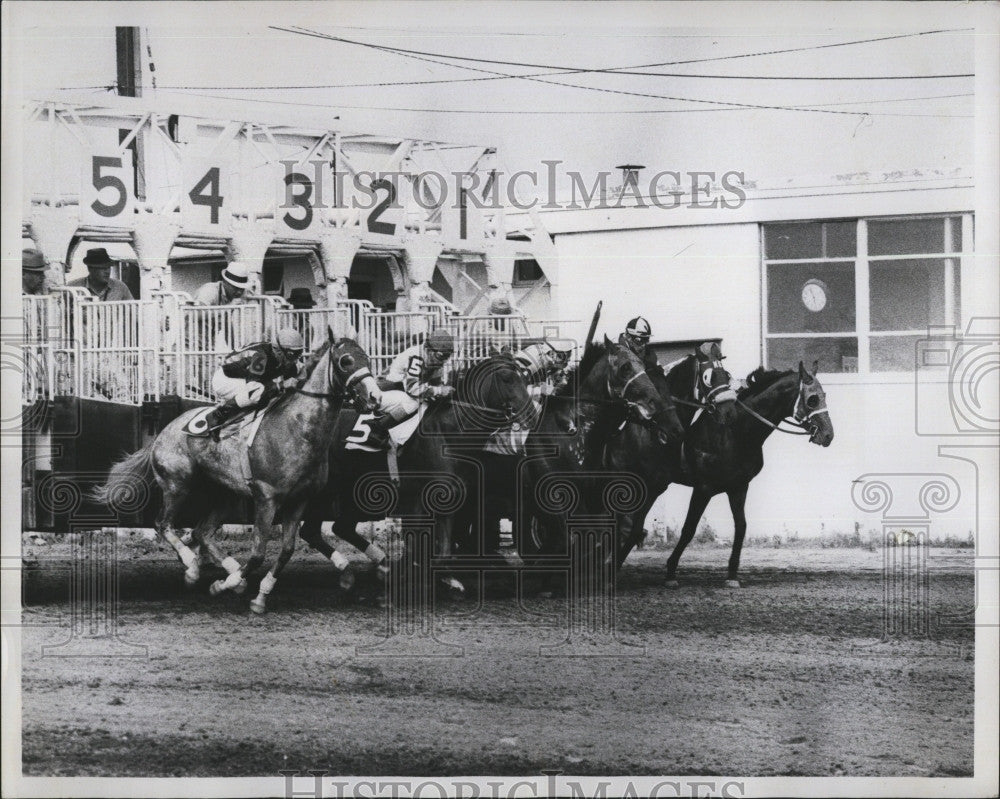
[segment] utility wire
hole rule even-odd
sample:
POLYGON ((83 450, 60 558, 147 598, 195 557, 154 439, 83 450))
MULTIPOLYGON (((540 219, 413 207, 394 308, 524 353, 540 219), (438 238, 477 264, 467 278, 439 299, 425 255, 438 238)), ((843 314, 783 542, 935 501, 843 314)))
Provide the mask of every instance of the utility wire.
MULTIPOLYGON (((269 26, 271 29, 332 40, 349 44, 391 50, 402 53, 505 66, 516 66, 536 69, 557 70, 573 73, 615 73, 621 70, 613 68, 599 69, 577 68, 553 65, 479 58, 392 47, 367 43, 326 34, 299 26, 288 28, 277 26, 269 26)), ((936 34, 973 31, 972 27, 962 29, 944 29, 925 31, 859 40, 740 54, 645 64, 622 68, 635 70, 639 69, 728 60, 807 51, 917 37, 936 34)))
MULTIPOLYGON (((606 88, 550 80, 543 78, 509 74, 458 64, 448 64, 417 51, 349 40, 303 29, 271 28, 315 37, 392 53, 416 60, 482 73, 511 78, 528 80, 544 84, 619 95, 723 106, 730 108, 737 108, 767 110, 781 110, 851 116, 856 116, 863 112, 833 110, 828 108, 742 103, 734 101, 709 100, 700 98, 690 98, 606 88)), ((902 38, 906 36, 925 35, 932 32, 925 32, 921 34, 910 34, 903 36, 883 37, 879 40, 864 40, 867 41, 878 41, 890 38, 902 38)), ((552 67, 541 65, 518 64, 522 66, 531 66, 548 69, 552 67)), ((816 49, 838 45, 831 44, 816 46, 808 49, 816 49)), ((483 63, 484 59, 464 59, 483 63)))

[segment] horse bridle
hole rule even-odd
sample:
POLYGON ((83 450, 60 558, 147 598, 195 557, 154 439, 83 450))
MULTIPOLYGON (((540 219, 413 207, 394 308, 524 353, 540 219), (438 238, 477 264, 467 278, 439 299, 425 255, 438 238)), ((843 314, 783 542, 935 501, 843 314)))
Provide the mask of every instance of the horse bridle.
MULTIPOLYGON (((369 366, 363 367, 350 374, 343 382, 334 368, 334 358, 331 351, 327 366, 327 385, 331 389, 327 392, 316 392, 307 390, 298 386, 294 386, 289 389, 293 392, 308 397, 333 401, 343 400, 350 394, 356 398, 356 386, 361 380, 372 376, 369 366), (340 389, 334 392, 335 388, 340 389)), ((344 353, 341 358, 350 353, 344 353)))
POLYGON ((756 412, 737 398, 737 403, 750 415, 774 430, 791 435, 815 435, 818 431, 818 426, 811 421, 813 417, 821 413, 829 413, 825 404, 810 411, 807 407, 803 398, 804 392, 804 381, 800 378, 795 406, 794 405, 790 420, 788 415, 777 423, 772 422, 756 412), (799 430, 790 430, 780 427, 784 423, 800 428, 799 430))

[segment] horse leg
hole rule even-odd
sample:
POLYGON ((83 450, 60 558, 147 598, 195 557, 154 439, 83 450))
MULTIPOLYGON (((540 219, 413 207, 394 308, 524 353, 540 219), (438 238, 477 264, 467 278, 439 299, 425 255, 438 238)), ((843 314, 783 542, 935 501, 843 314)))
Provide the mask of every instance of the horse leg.
MULTIPOLYGON (((238 573, 240 569, 238 561, 230 555, 224 553, 212 537, 218 532, 225 509, 215 506, 208 514, 192 531, 192 538, 204 547, 212 560, 216 565, 220 566, 231 576, 238 573)), ((218 580, 212 583, 209 589, 210 595, 215 596, 230 587, 238 594, 242 594, 246 587, 246 582, 240 574, 237 584, 227 586, 225 580, 218 580)))
POLYGON ((745 504, 748 486, 727 492, 734 521, 734 538, 732 550, 728 565, 728 572, 726 586, 730 588, 739 588, 740 586, 737 576, 746 529, 745 504))
POLYGON ((258 595, 251 601, 250 610, 259 615, 265 613, 267 596, 271 593, 282 571, 294 552, 296 538, 299 531, 299 523, 306 504, 306 500, 299 500, 296 505, 291 508, 282 524, 282 544, 281 549, 273 567, 261 580, 258 595))
POLYGON ((219 581, 211 587, 213 595, 228 589, 237 589, 237 593, 242 593, 247 577, 259 568, 263 562, 266 551, 266 541, 272 525, 276 510, 276 504, 272 495, 259 489, 254 491, 254 501, 255 515, 252 540, 251 553, 247 561, 243 567, 231 573, 225 580, 219 581))
POLYGON ((687 514, 679 540, 667 562, 666 587, 677 588, 676 572, 679 560, 685 549, 696 533, 697 525, 707 506, 712 496, 709 492, 695 487, 691 497, 687 514))
POLYGON ((328 509, 328 503, 320 496, 316 496, 307 505, 299 532, 299 536, 326 559, 330 560, 337 570, 343 572, 347 568, 349 561, 322 537, 322 523, 328 509))
POLYGON ((170 480, 163 488, 163 507, 157 525, 158 532, 174 549, 185 568, 184 580, 187 587, 191 587, 196 584, 200 576, 198 557, 178 536, 174 530, 173 523, 181 501, 186 493, 182 485, 170 480))

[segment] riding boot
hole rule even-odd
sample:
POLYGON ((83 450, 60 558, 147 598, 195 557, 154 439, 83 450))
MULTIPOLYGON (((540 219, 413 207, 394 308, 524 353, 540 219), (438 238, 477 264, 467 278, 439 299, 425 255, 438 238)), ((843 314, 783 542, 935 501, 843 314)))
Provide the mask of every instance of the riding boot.
POLYGON ((205 418, 206 424, 212 439, 217 442, 220 440, 220 431, 227 421, 237 414, 241 409, 234 401, 230 400, 213 409, 205 418))

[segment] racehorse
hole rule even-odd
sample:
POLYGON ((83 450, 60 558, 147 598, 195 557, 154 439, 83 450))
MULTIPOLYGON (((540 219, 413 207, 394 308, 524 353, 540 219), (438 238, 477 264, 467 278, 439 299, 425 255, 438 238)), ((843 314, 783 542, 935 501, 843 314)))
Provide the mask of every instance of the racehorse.
MULTIPOLYGON (((357 522, 379 520, 388 516, 428 516, 427 502, 442 494, 457 492, 460 502, 435 515, 435 553, 439 558, 452 556, 456 539, 466 542, 469 529, 482 523, 480 513, 493 503, 495 494, 481 476, 489 456, 484 451, 492 439, 529 427, 536 413, 519 368, 509 352, 495 354, 452 376, 455 393, 451 399, 430 403, 412 437, 397 451, 399 489, 389 489, 388 453, 344 448, 350 439, 359 439, 359 415, 349 407, 342 410, 329 454, 329 477, 326 490, 316 495, 306 510, 300 534, 311 546, 336 563, 334 549, 322 538, 320 525, 325 518, 335 518, 334 533, 368 555, 370 559, 379 563, 385 554, 356 531, 357 522)), ((459 581, 448 578, 449 587, 461 590, 459 581)), ((508 457, 518 457, 512 448, 508 457)))
POLYGON ((566 524, 575 507, 563 507, 562 494, 574 493, 577 506, 588 514, 605 515, 605 487, 612 476, 601 467, 599 447, 606 428, 619 427, 640 433, 664 446, 679 442, 685 431, 669 393, 659 392, 639 358, 627 348, 612 342, 606 336, 603 344, 589 343, 575 372, 570 373, 564 388, 545 399, 540 424, 529 439, 527 456, 520 470, 521 504, 518 523, 518 549, 523 559, 567 552, 566 524))
POLYGON ((788 432, 778 425, 790 419, 793 424, 804 429, 797 434, 808 435, 810 442, 826 448, 833 441, 834 433, 823 388, 815 374, 818 364, 814 362, 812 372, 807 371, 800 360, 798 370, 778 371, 759 368, 748 376, 746 388, 738 392, 735 419, 725 424, 705 413, 696 424, 704 427, 699 445, 686 445, 671 464, 672 472, 671 482, 692 486, 693 490, 680 538, 667 562, 667 587, 677 587, 676 572, 680 557, 695 534, 697 525, 710 499, 721 492, 727 494, 735 525, 732 551, 728 564, 727 587, 739 588, 738 571, 742 547, 746 531, 745 502, 749 483, 763 468, 763 444, 776 429, 788 432))
POLYGON ((136 484, 151 472, 163 493, 163 507, 157 522, 158 533, 173 546, 186 569, 185 580, 190 586, 199 579, 197 555, 174 533, 175 519, 188 502, 208 509, 195 531, 195 538, 204 541, 214 559, 220 560, 230 575, 212 586, 213 593, 232 588, 242 593, 246 578, 261 566, 266 554, 266 541, 273 523, 279 520, 283 527, 281 550, 271 570, 261 580, 259 595, 250 603, 253 612, 264 613, 267 598, 294 549, 298 523, 309 497, 326 483, 327 453, 342 406, 350 393, 360 404, 376 402, 380 394, 365 352, 353 339, 336 340, 328 328, 328 338, 311 359, 304 379, 276 401, 265 413, 251 446, 247 448, 243 433, 225 436, 218 443, 206 436, 191 435, 184 429, 201 408, 189 411, 173 420, 150 444, 113 466, 106 484, 94 490, 95 499, 111 505, 139 489, 136 484), (254 528, 251 554, 242 567, 232 558, 222 559, 210 538, 234 496, 252 499, 254 510, 254 528))
POLYGON ((675 479, 676 464, 692 454, 714 449, 716 433, 734 420, 737 394, 730 386, 731 377, 718 360, 704 359, 692 354, 669 366, 667 372, 659 364, 647 367, 647 373, 660 394, 677 404, 679 417, 685 432, 683 442, 665 446, 640 425, 629 425, 611 434, 603 443, 602 463, 608 470, 635 474, 641 479, 646 489, 644 501, 638 509, 619 518, 616 564, 619 569, 633 548, 641 542, 644 522, 653 504, 675 479), (695 423, 705 414, 713 417, 719 424, 712 425, 695 423))

